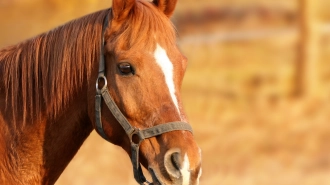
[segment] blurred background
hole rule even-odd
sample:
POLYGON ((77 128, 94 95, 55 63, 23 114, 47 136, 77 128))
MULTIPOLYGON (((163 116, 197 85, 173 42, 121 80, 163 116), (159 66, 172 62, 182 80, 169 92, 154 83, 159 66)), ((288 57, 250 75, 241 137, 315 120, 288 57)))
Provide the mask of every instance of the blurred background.
MULTIPOLYGON (((190 61, 182 89, 182 96, 187 113, 195 132, 195 137, 203 152, 203 174, 201 180, 201 185, 315 185, 330 184, 330 18, 330 0, 203 0, 179 0, 175 14, 172 19, 177 28, 180 48, 190 61)), ((111 0, 0 0, 0 48, 5 47, 54 28, 68 21, 98 10, 111 7, 111 0)), ((76 185, 135 184, 129 158, 122 149, 106 142, 93 132, 64 172, 56 184, 61 185, 76 185)))

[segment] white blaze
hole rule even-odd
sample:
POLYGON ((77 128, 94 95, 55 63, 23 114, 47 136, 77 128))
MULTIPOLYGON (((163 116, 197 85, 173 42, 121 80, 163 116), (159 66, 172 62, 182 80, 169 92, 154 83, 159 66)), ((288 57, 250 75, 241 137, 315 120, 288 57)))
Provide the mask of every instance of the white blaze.
POLYGON ((172 100, 178 111, 179 115, 180 115, 179 107, 178 105, 178 101, 175 95, 175 90, 173 74, 173 65, 168 56, 165 50, 157 43, 156 48, 154 54, 154 56, 158 65, 160 66, 163 72, 165 77, 165 81, 168 87, 172 100))
MULTIPOLYGON (((202 174, 202 168, 200 168, 197 179, 197 184, 199 184, 199 181, 202 174)), ((202 157, 202 152, 200 148, 199 147, 199 153, 201 159, 202 157)))
POLYGON ((182 168, 180 170, 182 177, 182 185, 189 185, 190 181, 190 169, 189 171, 190 165, 189 160, 187 154, 185 154, 182 168))
POLYGON ((199 184, 200 178, 202 174, 202 170, 201 168, 198 174, 197 181, 197 185, 199 184))

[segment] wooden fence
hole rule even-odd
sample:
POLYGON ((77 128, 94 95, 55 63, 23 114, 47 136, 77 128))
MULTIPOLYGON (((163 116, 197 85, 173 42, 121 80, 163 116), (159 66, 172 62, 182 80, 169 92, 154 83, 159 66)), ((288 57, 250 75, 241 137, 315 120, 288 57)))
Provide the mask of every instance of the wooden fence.
MULTIPOLYGON (((321 44, 322 38, 330 33, 330 25, 325 22, 322 22, 319 16, 320 5, 317 1, 309 0, 300 0, 296 11, 292 13, 277 11, 279 17, 281 13, 288 15, 295 20, 284 26, 283 25, 274 28, 261 25, 262 26, 257 26, 253 29, 227 29, 229 26, 221 26, 219 23, 223 17, 228 18, 225 16, 221 16, 221 14, 211 13, 217 11, 212 11, 206 15, 216 15, 219 26, 214 26, 215 28, 213 32, 202 30, 199 34, 197 30, 193 35, 188 29, 185 34, 181 35, 179 43, 185 46, 197 44, 205 45, 206 44, 226 43, 231 42, 258 41, 263 42, 263 40, 271 39, 292 38, 288 40, 296 42, 298 47, 295 51, 296 52, 295 73, 292 83, 296 95, 298 94, 304 97, 309 97, 320 96, 320 91, 323 96, 325 91, 330 90, 323 87, 322 80, 322 76, 328 76, 329 71, 322 71, 323 66, 320 64, 326 59, 321 57, 323 48, 321 48, 321 44)), ((179 18, 176 19, 180 34, 181 29, 185 31, 185 26, 189 28, 189 23, 187 24, 179 18), (184 26, 178 25, 183 24, 184 26)), ((197 17, 198 21, 188 20, 195 24, 206 22, 201 17, 197 17)), ((206 25, 193 25, 190 27, 202 27, 206 25)), ((206 18, 210 21, 210 16, 206 18)), ((193 58, 193 55, 188 58, 193 58)), ((214 22, 213 25, 218 24, 214 22)))

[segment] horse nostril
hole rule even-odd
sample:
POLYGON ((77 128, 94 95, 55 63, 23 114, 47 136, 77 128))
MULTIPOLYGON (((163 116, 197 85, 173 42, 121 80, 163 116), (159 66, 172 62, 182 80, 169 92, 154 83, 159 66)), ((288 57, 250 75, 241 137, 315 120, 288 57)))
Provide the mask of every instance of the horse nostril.
POLYGON ((182 169, 181 168, 182 161, 181 156, 179 152, 174 152, 171 156, 171 161, 174 167, 178 170, 182 169))
POLYGON ((179 149, 172 149, 168 151, 167 151, 164 158, 164 162, 167 173, 172 177, 179 179, 181 175, 180 169, 182 168, 182 160, 181 153, 179 149))

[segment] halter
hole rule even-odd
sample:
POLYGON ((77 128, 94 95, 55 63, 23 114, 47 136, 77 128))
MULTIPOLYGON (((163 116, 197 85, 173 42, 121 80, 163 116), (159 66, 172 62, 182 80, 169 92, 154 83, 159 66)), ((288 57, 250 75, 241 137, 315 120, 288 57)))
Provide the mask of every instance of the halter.
POLYGON ((150 184, 152 183, 148 182, 143 174, 141 166, 139 160, 139 147, 143 140, 163 134, 168 132, 180 130, 190 131, 192 134, 192 128, 188 123, 182 122, 171 122, 154 126, 146 129, 141 129, 133 127, 128 121, 122 113, 112 98, 108 90, 107 85, 107 80, 105 76, 105 67, 104 44, 104 32, 108 26, 109 18, 109 13, 105 18, 103 23, 102 34, 102 40, 100 56, 98 76, 96 83, 95 109, 96 123, 96 130, 105 140, 109 141, 109 140, 104 131, 103 126, 101 119, 101 106, 102 98, 113 115, 125 131, 130 140, 131 146, 131 160, 133 167, 134 178, 138 183, 143 184, 145 183, 150 184), (104 86, 100 88, 98 83, 100 80, 104 80, 104 86), (138 137, 138 141, 133 140, 133 136, 138 137))

